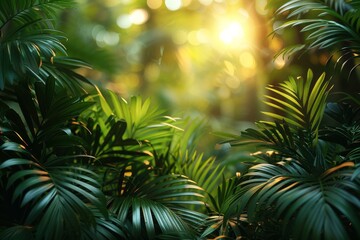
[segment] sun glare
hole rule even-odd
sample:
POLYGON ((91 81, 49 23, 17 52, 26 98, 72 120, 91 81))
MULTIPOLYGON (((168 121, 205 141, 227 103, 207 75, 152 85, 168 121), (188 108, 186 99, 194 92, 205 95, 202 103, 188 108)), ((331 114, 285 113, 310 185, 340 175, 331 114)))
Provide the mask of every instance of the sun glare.
POLYGON ((240 23, 238 22, 230 22, 225 26, 219 34, 219 37, 222 42, 226 44, 233 44, 238 42, 242 40, 245 36, 244 29, 240 23))

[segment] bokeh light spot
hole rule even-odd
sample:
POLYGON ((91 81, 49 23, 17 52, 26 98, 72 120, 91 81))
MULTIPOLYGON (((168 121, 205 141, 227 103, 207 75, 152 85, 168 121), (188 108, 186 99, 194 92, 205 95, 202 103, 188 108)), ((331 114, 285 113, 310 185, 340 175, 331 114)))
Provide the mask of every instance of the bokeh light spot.
POLYGON ((160 8, 162 6, 162 2, 164 1, 160 0, 147 0, 147 6, 151 9, 155 9, 153 10, 160 8))
POLYGON ((95 39, 96 41, 96 38, 99 32, 103 31, 105 28, 101 25, 95 25, 93 28, 91 33, 94 40, 95 39))
POLYGON ((116 22, 119 27, 125 29, 130 28, 132 24, 132 22, 131 18, 129 14, 125 14, 123 15, 122 15, 118 17, 116 22))
POLYGON ((118 44, 120 39, 119 34, 115 32, 106 32, 104 36, 104 40, 105 44, 112 46, 114 46, 118 44))
POLYGON ((144 23, 148 20, 149 16, 148 12, 144 9, 136 9, 132 11, 130 15, 131 22, 136 25, 140 25, 144 23))
POLYGON ((180 0, 165 0, 165 5, 169 10, 174 11, 179 10, 182 6, 182 1, 180 0))
POLYGON ((242 52, 239 58, 240 63, 243 67, 251 69, 255 69, 256 67, 256 62, 255 58, 252 53, 248 52, 242 52))
POLYGON ((96 42, 99 47, 105 47, 106 45, 113 46, 117 45, 119 43, 120 37, 118 33, 114 32, 109 32, 105 30, 106 29, 98 25, 98 27, 93 29, 92 33, 93 37, 96 41, 96 42))

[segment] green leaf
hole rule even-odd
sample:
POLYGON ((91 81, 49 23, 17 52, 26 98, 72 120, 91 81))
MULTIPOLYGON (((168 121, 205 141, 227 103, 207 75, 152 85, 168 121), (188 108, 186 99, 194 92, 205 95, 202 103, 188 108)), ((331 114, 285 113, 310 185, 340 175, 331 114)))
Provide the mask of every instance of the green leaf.
POLYGON ((185 205, 204 204, 200 201, 203 197, 202 190, 191 181, 182 176, 172 175, 157 176, 156 178, 141 178, 140 174, 139 176, 135 176, 128 187, 133 188, 134 192, 128 190, 129 194, 123 193, 123 195, 116 197, 111 197, 109 208, 116 216, 117 214, 119 220, 123 221, 127 219, 132 222, 132 227, 137 235, 146 234, 153 235, 156 231, 157 225, 163 233, 167 233, 177 231, 188 231, 192 228, 193 224, 198 225, 200 219, 204 219, 205 215, 199 212, 188 209, 185 205))

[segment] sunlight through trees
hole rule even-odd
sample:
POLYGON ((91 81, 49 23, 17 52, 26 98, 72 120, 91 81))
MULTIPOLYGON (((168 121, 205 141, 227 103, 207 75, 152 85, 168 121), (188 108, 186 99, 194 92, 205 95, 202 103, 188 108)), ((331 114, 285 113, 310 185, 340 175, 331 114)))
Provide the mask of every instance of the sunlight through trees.
POLYGON ((360 239, 360 32, 360 0, 82 0, 0 0, 0 240, 35 240, 202 239, 282 239, 286 240, 319 239, 360 239))

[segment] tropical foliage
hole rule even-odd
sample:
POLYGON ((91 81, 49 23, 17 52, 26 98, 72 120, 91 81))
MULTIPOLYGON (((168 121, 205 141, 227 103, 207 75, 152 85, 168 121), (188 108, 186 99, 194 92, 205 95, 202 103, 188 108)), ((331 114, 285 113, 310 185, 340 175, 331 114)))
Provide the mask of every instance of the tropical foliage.
MULTIPOLYGON (((73 1, 47 0, 12 0, 0 2, 0 238, 7 239, 240 239, 358 239, 360 235, 360 155, 359 96, 346 93, 336 94, 336 103, 330 101, 336 84, 328 71, 316 77, 310 69, 304 78, 291 77, 282 83, 269 85, 264 100, 270 111, 264 111, 266 118, 256 123, 258 127, 245 130, 239 136, 225 142, 234 146, 255 146, 254 161, 243 164, 243 169, 235 175, 227 173, 225 167, 214 157, 206 157, 195 148, 206 128, 204 121, 186 117, 181 118, 167 116, 163 110, 154 106, 149 99, 134 97, 126 100, 112 91, 100 88, 77 72, 77 68, 90 67, 85 63, 67 56, 63 41, 65 37, 53 27, 57 11, 73 5, 73 1)), ((298 18, 282 25, 282 29, 300 25, 309 35, 304 45, 286 51, 334 47, 351 52, 351 59, 356 62, 359 41, 357 16, 360 5, 357 1, 269 1, 277 10, 277 14, 298 18), (347 46, 340 46, 345 38, 347 46)))
MULTIPOLYGON (((253 143, 264 148, 265 153, 257 153, 256 157, 261 159, 265 162, 252 166, 243 178, 234 197, 233 206, 228 214, 233 214, 232 209, 236 209, 241 212, 246 211, 250 221, 257 222, 264 230, 265 235, 269 229, 267 225, 262 226, 265 221, 261 213, 265 210, 273 213, 273 223, 281 224, 282 228, 273 238, 319 239, 336 238, 349 239, 360 234, 355 226, 359 225, 359 180, 356 176, 357 166, 357 160, 348 156, 340 154, 345 149, 337 144, 324 139, 325 134, 320 134, 318 127, 326 106, 324 98, 329 92, 329 87, 317 88, 315 84, 321 84, 325 79, 323 74, 316 81, 312 88, 302 88, 303 85, 311 86, 314 81, 310 70, 304 83, 300 83, 304 79, 298 79, 298 84, 282 84, 280 88, 289 95, 281 94, 286 99, 276 98, 277 103, 270 103, 275 108, 284 110, 282 106, 290 104, 285 113, 269 114, 275 118, 274 122, 261 122, 258 129, 248 129, 241 136, 247 140, 233 141, 232 145, 253 143), (315 114, 311 109, 318 109, 315 114), (279 117, 282 116, 282 120, 278 122, 279 117), (295 114, 294 109, 298 109, 295 114)), ((333 135, 327 129, 327 136, 333 135)), ((288 83, 296 81, 291 78, 288 83)))
POLYGON ((203 185, 204 190, 192 179, 181 174, 189 170, 202 169, 202 158, 197 156, 192 145, 188 148, 187 143, 197 138, 180 127, 187 126, 177 119, 165 116, 148 101, 135 96, 128 102, 108 90, 101 90, 73 70, 88 65, 66 56, 66 50, 61 41, 65 37, 54 29, 53 23, 56 10, 71 6, 72 1, 45 0, 47 1, 2 1, 0 5, 1 19, 1 94, 0 134, 1 152, 1 197, 1 239, 126 239, 153 238, 159 235, 189 234, 196 237, 198 228, 206 217, 204 206, 205 187, 213 185, 218 177, 215 173, 206 178, 206 174, 196 178, 203 185), (184 164, 175 167, 175 161, 181 154, 184 164), (187 155, 181 153, 184 149, 189 151, 187 155))
POLYGON ((349 77, 358 64, 353 62, 354 58, 357 59, 360 48, 359 42, 360 38, 359 32, 360 22, 359 23, 360 15, 359 11, 360 3, 356 0, 349 1, 339 0, 322 0, 320 1, 306 0, 277 1, 269 0, 269 6, 277 8, 276 15, 286 15, 286 21, 274 30, 274 33, 289 28, 295 28, 305 34, 305 42, 292 45, 285 48, 278 53, 289 56, 299 52, 305 52, 316 49, 327 49, 331 50, 334 57, 340 65, 342 70, 348 64, 352 64, 352 68, 349 72, 349 77))
MULTIPOLYGON (((357 111, 359 107, 358 97, 346 94, 335 103, 328 102, 332 87, 331 76, 326 77, 325 73, 315 80, 310 69, 306 78, 292 78, 278 85, 268 87, 269 95, 265 96, 265 102, 273 111, 263 113, 273 119, 258 122, 258 129, 246 129, 240 137, 229 142, 233 145, 256 144, 261 150, 253 155, 263 162, 253 165, 243 177, 233 197, 232 202, 225 216, 229 219, 242 213, 246 213, 250 224, 257 228, 255 237, 261 239, 356 239, 360 234, 359 230, 360 218, 359 166, 357 157, 358 147, 354 141, 358 133, 357 111)), ((286 14, 288 18, 298 17, 283 24, 279 29, 284 29, 301 25, 301 31, 309 33, 304 44, 300 46, 292 46, 283 50, 285 54, 306 50, 333 47, 337 47, 345 41, 346 47, 340 47, 340 51, 356 52, 359 43, 355 17, 359 6, 357 1, 294 1, 270 1, 271 6, 278 5, 277 14, 286 14)), ((350 56, 353 61, 357 56, 344 54, 341 58, 350 56)))

